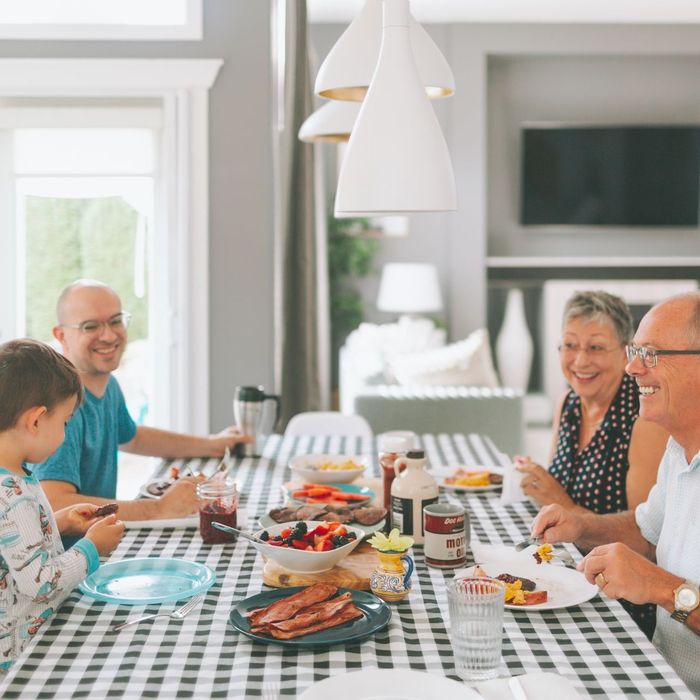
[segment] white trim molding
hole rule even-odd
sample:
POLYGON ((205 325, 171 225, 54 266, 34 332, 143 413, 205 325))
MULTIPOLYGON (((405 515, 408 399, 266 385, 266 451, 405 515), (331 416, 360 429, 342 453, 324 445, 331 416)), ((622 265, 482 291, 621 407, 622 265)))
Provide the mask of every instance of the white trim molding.
MULTIPOLYGON (((23 7, 12 17, 21 17, 20 21, 0 21, 0 39, 25 40, 141 40, 157 41, 179 40, 201 40, 203 36, 203 0, 186 0, 184 9, 185 13, 183 23, 168 23, 155 21, 143 22, 143 15, 127 15, 123 2, 121 21, 114 20, 101 22, 101 16, 94 14, 88 19, 83 11, 79 21, 66 21, 65 10, 61 22, 50 21, 56 10, 52 8, 48 15, 39 7, 23 7)), ((129 4, 134 6, 138 4, 133 0, 129 4)), ((74 9, 68 20, 75 16, 74 9)), ((8 14, 3 14, 2 18, 7 18, 8 14)), ((26 5, 28 0, 21 0, 26 5)))
POLYGON ((158 254, 166 257, 167 276, 151 290, 162 337, 169 338, 169 359, 153 369, 162 373, 157 384, 167 387, 170 394, 155 410, 155 423, 174 430, 208 434, 210 381, 209 370, 209 296, 208 93, 223 63, 218 59, 0 59, 0 97, 84 97, 117 98, 149 97, 159 99, 163 105, 162 171, 165 175, 161 197, 166 220, 161 222, 155 235, 158 254))

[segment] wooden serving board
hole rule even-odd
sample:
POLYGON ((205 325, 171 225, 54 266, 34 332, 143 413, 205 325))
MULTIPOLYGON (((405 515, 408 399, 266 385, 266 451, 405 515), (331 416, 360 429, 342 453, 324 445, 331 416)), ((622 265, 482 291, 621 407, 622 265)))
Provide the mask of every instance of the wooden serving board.
POLYGON ((373 570, 377 567, 379 561, 375 551, 368 543, 363 542, 349 555, 330 571, 314 574, 308 574, 291 572, 275 562, 268 559, 265 564, 263 571, 263 581, 266 586, 280 587, 305 586, 320 582, 327 582, 342 587, 360 590, 370 590, 369 579, 373 570))

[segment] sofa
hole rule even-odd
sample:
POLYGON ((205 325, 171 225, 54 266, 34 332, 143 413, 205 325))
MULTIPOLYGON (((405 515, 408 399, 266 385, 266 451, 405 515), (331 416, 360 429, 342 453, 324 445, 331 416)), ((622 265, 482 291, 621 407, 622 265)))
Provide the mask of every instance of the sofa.
POLYGON ((467 339, 446 345, 445 331, 435 327, 431 319, 415 319, 403 317, 395 324, 363 324, 349 335, 340 352, 339 363, 340 408, 344 413, 361 415, 369 422, 375 434, 389 430, 403 429, 423 433, 481 433, 489 436, 500 450, 512 455, 523 452, 524 439, 523 395, 521 391, 501 386, 494 368, 486 329, 477 329, 467 339))

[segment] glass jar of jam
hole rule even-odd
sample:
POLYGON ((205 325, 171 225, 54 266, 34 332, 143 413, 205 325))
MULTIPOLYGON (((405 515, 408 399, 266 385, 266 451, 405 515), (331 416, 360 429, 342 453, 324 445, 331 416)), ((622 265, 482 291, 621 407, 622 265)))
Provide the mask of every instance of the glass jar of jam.
POLYGON ((397 459, 405 457, 409 447, 408 441, 402 437, 385 435, 379 437, 379 465, 382 471, 383 489, 383 503, 384 507, 387 511, 386 522, 386 529, 391 530, 391 486, 395 477, 394 464, 397 459))
POLYGON ((231 479, 214 479, 197 485, 197 492, 199 499, 200 533, 205 544, 222 544, 235 541, 237 535, 230 533, 224 532, 213 527, 211 522, 216 522, 233 527, 237 527, 237 517, 238 495, 235 481, 231 479))

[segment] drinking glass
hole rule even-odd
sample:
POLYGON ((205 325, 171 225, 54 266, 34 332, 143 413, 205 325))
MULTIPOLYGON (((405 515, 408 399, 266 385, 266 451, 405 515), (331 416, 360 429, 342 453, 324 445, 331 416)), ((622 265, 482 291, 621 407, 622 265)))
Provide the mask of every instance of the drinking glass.
POLYGON ((447 589, 451 629, 450 633, 454 654, 457 674, 466 681, 478 681, 496 678, 501 659, 502 635, 504 607, 504 584, 500 581, 488 578, 459 578, 448 583, 447 589))

